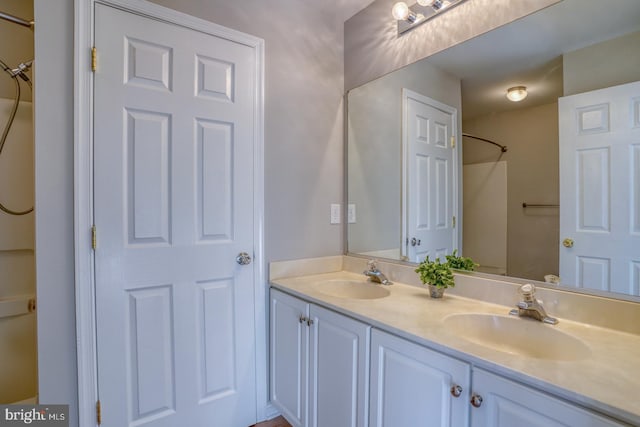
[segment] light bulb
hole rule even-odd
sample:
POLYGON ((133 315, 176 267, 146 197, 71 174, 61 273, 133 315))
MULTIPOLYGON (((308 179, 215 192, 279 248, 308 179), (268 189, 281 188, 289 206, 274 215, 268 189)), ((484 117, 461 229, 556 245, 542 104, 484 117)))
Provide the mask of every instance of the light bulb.
POLYGON ((508 99, 514 102, 518 102, 521 101, 527 97, 527 88, 524 86, 515 86, 517 87, 512 87, 507 90, 507 95, 506 95, 508 99))
POLYGON ((397 20, 405 20, 409 17, 410 11, 408 5, 404 2, 399 2, 393 5, 392 12, 393 17, 397 20))

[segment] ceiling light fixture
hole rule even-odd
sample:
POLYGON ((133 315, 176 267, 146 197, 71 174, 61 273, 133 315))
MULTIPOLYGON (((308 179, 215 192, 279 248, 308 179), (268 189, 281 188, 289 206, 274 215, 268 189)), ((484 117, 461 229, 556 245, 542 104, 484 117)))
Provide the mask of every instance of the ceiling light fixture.
POLYGON ((392 9, 392 15, 397 20, 398 30, 398 35, 410 30, 427 21, 449 9, 467 0, 415 0, 418 2, 413 5, 409 6, 403 1, 395 3, 392 9))
POLYGON ((510 101, 517 102, 524 100, 527 96, 528 95, 526 86, 514 86, 516 87, 512 87, 507 90, 507 97, 510 101))

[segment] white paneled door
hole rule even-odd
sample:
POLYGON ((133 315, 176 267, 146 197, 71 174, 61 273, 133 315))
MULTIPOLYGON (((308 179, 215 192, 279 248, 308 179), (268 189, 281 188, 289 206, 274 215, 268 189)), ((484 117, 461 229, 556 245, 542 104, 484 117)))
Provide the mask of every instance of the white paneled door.
POLYGON ((455 136, 457 109, 403 88, 403 145, 404 149, 403 206, 403 228, 402 255, 412 262, 421 262, 427 255, 432 259, 439 258, 443 261, 445 256, 457 248, 457 237, 454 223, 456 214, 457 198, 457 186, 455 180, 458 175, 455 136))
POLYGON ((636 295, 640 295, 640 82, 622 85, 566 97, 559 99, 560 135, 560 199, 563 203, 560 210, 560 274, 562 283, 573 284, 586 288, 636 295))
POLYGON ((235 258, 242 252, 254 255, 254 143, 256 104, 256 53, 251 47, 180 26, 97 4, 95 10, 95 42, 99 66, 95 74, 94 165, 95 224, 97 228, 96 271, 96 307, 98 366, 98 388, 103 426, 196 427, 245 427, 256 422, 256 386, 254 264, 240 265, 235 258))

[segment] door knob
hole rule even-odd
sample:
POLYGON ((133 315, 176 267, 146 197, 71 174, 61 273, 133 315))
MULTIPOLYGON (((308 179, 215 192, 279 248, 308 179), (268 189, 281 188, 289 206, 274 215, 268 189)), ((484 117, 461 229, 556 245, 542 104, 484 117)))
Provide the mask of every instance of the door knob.
POLYGON ((564 247, 568 248, 572 248, 574 245, 574 240, 569 238, 565 238, 562 243, 564 247))
POLYGON ((236 262, 240 265, 246 265, 250 264, 252 260, 250 255, 249 254, 245 252, 240 252, 236 258, 236 262))
POLYGON ((414 246, 420 246, 421 242, 421 240, 417 239, 415 237, 411 239, 411 245, 414 246))

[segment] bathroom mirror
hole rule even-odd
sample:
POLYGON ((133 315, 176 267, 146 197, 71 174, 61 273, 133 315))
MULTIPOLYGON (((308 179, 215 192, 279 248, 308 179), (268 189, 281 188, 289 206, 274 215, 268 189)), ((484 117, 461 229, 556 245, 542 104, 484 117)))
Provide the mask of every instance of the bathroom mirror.
POLYGON ((537 281, 559 282, 562 287, 639 301, 640 283, 640 82, 640 57, 640 2, 633 0, 600 1, 565 0, 557 4, 393 72, 347 93, 347 237, 347 253, 406 262, 420 261, 427 253, 433 258, 457 249, 480 264, 479 272, 537 281), (420 175, 418 163, 429 157, 442 160, 438 154, 417 154, 411 147, 416 140, 434 138, 435 144, 448 145, 452 135, 455 155, 447 161, 423 162, 422 189, 410 188, 420 175), (420 227, 415 211, 422 210, 425 228, 449 230, 444 243, 429 246, 430 237, 422 238, 414 234, 420 227), (441 112, 451 107, 455 114, 444 119, 432 118, 411 106, 417 100, 441 112), (506 98, 508 88, 526 85, 528 96, 518 103, 506 98), (611 135, 622 122, 627 133, 611 135))

